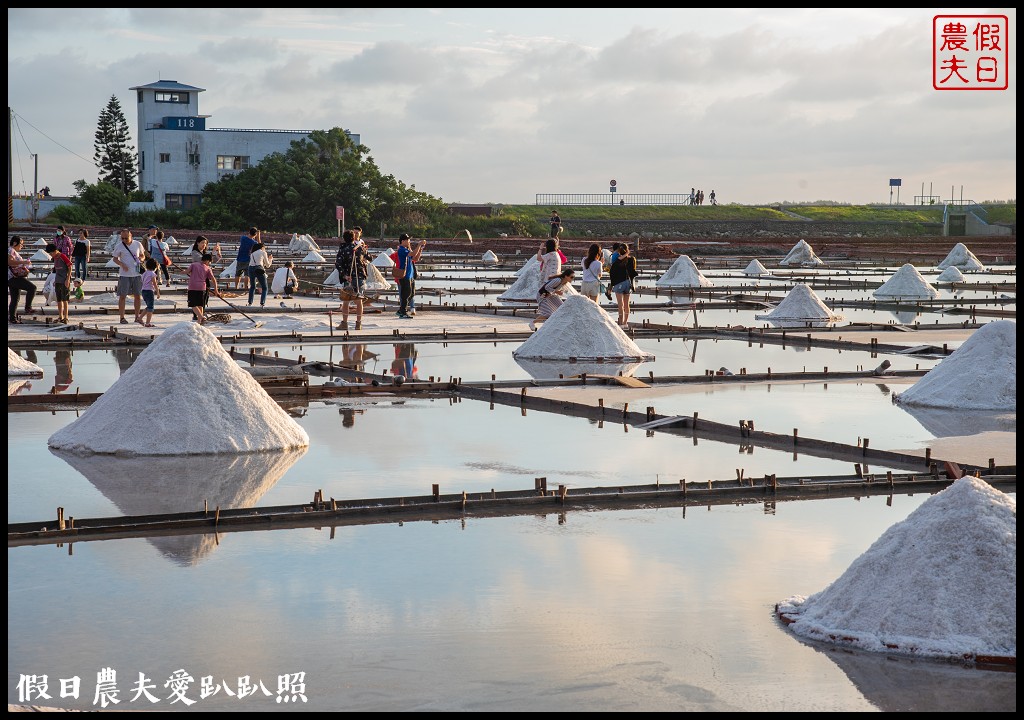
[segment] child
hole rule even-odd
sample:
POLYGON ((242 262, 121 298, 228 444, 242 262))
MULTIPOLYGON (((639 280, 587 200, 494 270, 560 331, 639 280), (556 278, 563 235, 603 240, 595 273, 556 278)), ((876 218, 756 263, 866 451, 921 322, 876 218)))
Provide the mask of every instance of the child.
POLYGON ((54 262, 54 295, 56 299, 58 314, 57 323, 68 323, 69 302, 70 294, 70 277, 72 273, 72 261, 66 254, 59 250, 55 243, 48 243, 45 248, 45 252, 50 255, 54 262))
POLYGON ((192 263, 189 267, 189 278, 187 286, 187 304, 193 310, 194 316, 193 321, 205 324, 204 314, 209 295, 208 288, 218 295, 216 279, 210 267, 214 255, 207 252, 202 254, 201 261, 192 263))
POLYGON ((271 290, 275 293, 274 297, 278 299, 283 292, 285 299, 292 299, 292 295, 295 291, 297 287, 298 281, 293 269, 293 261, 286 261, 284 267, 278 268, 275 272, 272 282, 271 290))
POLYGON ((143 323, 141 317, 137 320, 146 327, 156 327, 152 322, 154 310, 155 298, 159 297, 160 293, 160 285, 159 278, 156 273, 159 266, 156 258, 150 257, 145 262, 145 271, 142 276, 141 283, 141 292, 142 298, 145 303, 145 322, 143 323))
POLYGON ((72 283, 71 296, 77 301, 83 301, 85 297, 83 282, 81 278, 76 277, 72 283))

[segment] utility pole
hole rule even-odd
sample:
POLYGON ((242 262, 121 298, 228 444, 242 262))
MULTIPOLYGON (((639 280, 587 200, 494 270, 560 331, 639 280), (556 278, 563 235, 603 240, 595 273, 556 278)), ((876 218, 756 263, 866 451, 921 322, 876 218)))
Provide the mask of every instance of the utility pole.
POLYGON ((34 162, 34 178, 33 185, 32 208, 32 222, 36 223, 38 219, 39 200, 38 195, 38 154, 32 154, 34 162))

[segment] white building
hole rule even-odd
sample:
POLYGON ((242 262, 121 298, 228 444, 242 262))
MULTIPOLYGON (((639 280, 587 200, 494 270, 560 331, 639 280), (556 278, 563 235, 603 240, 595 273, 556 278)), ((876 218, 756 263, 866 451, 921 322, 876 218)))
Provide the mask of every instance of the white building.
MULTIPOLYGON (((311 130, 234 129, 207 128, 207 119, 211 116, 199 114, 199 95, 204 89, 179 83, 172 80, 162 80, 147 85, 131 87, 137 94, 137 131, 139 158, 139 188, 144 191, 152 190, 156 207, 168 209, 189 209, 199 204, 204 185, 255 165, 271 153, 287 151, 293 141, 309 137, 311 130)), ((360 141, 359 136, 345 131, 357 145, 360 141)))

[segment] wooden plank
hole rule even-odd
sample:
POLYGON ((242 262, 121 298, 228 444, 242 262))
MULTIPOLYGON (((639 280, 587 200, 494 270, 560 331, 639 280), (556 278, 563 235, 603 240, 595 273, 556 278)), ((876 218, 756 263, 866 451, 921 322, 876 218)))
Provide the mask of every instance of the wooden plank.
POLYGON ((686 416, 677 415, 656 420, 634 426, 637 429, 642 429, 646 430, 671 425, 689 420, 690 419, 686 416))
POLYGON ((632 376, 613 375, 597 374, 588 374, 587 379, 594 379, 594 378, 616 383, 623 386, 635 388, 650 388, 650 385, 632 376))

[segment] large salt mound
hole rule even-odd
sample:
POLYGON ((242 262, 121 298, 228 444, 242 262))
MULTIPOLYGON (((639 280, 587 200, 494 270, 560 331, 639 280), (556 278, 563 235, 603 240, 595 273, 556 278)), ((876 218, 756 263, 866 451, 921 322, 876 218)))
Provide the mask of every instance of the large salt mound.
POLYGON ((938 269, 943 270, 949 267, 956 267, 962 271, 967 272, 977 272, 982 271, 986 268, 971 251, 962 243, 957 243, 944 260, 937 265, 938 269))
POLYGON ((646 353, 638 347, 601 307, 587 298, 578 294, 568 298, 549 318, 539 325, 537 331, 512 353, 514 358, 542 360, 546 359, 563 360, 574 359, 587 360, 653 360, 654 356, 646 353))
POLYGON ((955 266, 949 266, 936 277, 936 281, 941 282, 964 282, 965 278, 960 269, 955 266))
POLYGON ((152 455, 195 455, 251 452, 308 447, 309 435, 264 391, 257 381, 231 358, 211 331, 197 323, 183 322, 172 326, 154 340, 107 391, 75 421, 54 433, 48 440, 49 447, 83 454, 152 455))
MULTIPOLYGON (((505 301, 536 302, 538 293, 542 284, 538 265, 532 271, 522 272, 508 289, 496 298, 499 301, 505 301)), ((580 294, 572 285, 568 285, 563 294, 567 296, 574 296, 580 294)))
POLYGON ((926 500, 904 520, 892 526, 831 585, 810 597, 793 596, 778 604, 778 611, 794 633, 815 640, 844 644, 872 651, 952 659, 971 659, 979 656, 1016 657, 1016 532, 1015 499, 975 477, 963 477, 941 492, 926 500))
POLYGON ((823 303, 809 286, 805 284, 797 284, 772 311, 764 315, 756 315, 755 319, 780 320, 841 320, 843 316, 834 313, 823 303))
POLYGON ((897 398, 898 404, 964 409, 1015 410, 1016 390, 1016 323, 1011 320, 997 320, 979 328, 955 351, 940 362, 897 398))
POLYGON ((656 286, 660 288, 671 288, 708 287, 714 284, 702 274, 693 261, 688 255, 680 255, 656 282, 656 286))
POLYGON ((884 283, 873 292, 873 296, 880 299, 933 299, 938 297, 940 293, 933 286, 929 284, 915 267, 911 263, 905 264, 884 283))
POLYGON ((753 276, 768 275, 770 273, 760 261, 754 258, 742 272, 746 275, 753 276))
POLYGON ((8 377, 42 376, 43 372, 42 368, 35 364, 23 358, 15 352, 9 347, 8 352, 9 366, 8 373, 8 377))
POLYGON ((806 267, 823 265, 824 263, 814 252, 812 248, 805 240, 801 239, 794 246, 784 259, 780 261, 780 265, 785 266, 802 266, 806 267))

